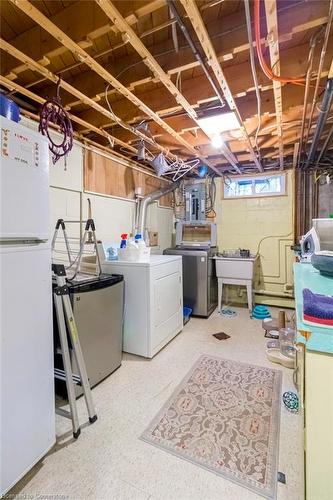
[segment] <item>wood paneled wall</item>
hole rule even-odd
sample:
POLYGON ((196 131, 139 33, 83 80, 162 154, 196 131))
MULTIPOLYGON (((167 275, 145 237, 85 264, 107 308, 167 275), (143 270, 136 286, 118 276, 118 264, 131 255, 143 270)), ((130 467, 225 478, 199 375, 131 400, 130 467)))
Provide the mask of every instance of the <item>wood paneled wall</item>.
MULTIPOLYGON (((84 169, 84 190, 134 200, 135 198, 135 189, 141 186, 143 196, 168 185, 167 181, 163 180, 121 164, 109 158, 90 150, 85 150, 84 169)), ((172 207, 172 194, 168 194, 159 200, 160 206, 172 207)))

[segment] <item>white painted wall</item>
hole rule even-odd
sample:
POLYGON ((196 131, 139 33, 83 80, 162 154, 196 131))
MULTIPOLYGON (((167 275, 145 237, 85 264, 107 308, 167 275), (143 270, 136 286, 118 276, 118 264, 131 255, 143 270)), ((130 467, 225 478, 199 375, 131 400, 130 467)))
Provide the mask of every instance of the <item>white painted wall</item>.
MULTIPOLYGON (((91 200, 93 216, 96 226, 96 234, 98 238, 106 242, 119 242, 121 233, 128 233, 132 232, 135 210, 135 202, 105 195, 86 193, 83 189, 83 159, 84 147, 76 140, 72 150, 68 155, 66 163, 61 158, 54 166, 50 158, 50 190, 51 234, 53 234, 55 223, 58 218, 66 220, 80 220, 80 214, 84 221, 87 217, 88 204, 87 197, 91 200)), ((168 208, 160 207, 156 202, 149 206, 147 219, 148 229, 159 233, 159 244, 158 251, 162 252, 164 248, 171 246, 171 239, 173 228, 173 210, 168 208)), ((75 238, 79 238, 79 225, 67 225, 68 236, 75 238)), ((39 127, 36 122, 23 117, 20 124, 35 130, 39 127)), ((57 137, 57 133, 52 134, 57 137)))

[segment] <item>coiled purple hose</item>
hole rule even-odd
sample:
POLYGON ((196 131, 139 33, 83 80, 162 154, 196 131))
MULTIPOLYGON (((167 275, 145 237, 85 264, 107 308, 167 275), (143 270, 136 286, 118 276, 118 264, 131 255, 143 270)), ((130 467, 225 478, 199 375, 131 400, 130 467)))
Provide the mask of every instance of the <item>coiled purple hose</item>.
POLYGON ((60 78, 59 78, 56 91, 56 96, 45 101, 40 110, 40 114, 39 131, 45 136, 47 136, 49 143, 49 149, 53 155, 52 160, 54 165, 62 156, 66 155, 71 151, 73 144, 73 130, 71 121, 62 104, 59 92, 60 90, 60 78), (55 143, 51 137, 49 131, 49 124, 50 122, 57 126, 60 132, 63 136, 63 141, 59 144, 55 143))

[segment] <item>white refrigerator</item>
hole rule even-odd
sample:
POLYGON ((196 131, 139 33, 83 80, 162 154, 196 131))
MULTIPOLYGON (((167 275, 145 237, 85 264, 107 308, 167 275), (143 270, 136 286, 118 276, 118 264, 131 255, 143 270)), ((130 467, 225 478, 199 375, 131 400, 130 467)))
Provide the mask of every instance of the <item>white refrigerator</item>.
POLYGON ((52 309, 51 254, 49 235, 49 158, 47 140, 42 135, 5 118, 1 117, 0 216, 0 425, 0 495, 5 493, 41 458, 45 455, 55 442, 52 309))

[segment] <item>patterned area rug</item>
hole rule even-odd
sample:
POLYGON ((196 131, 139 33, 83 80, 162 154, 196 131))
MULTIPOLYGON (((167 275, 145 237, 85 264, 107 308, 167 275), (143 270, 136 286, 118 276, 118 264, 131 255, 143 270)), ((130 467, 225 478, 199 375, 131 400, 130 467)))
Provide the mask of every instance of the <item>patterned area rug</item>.
POLYGON ((202 355, 140 438, 144 440, 220 475, 267 498, 276 498, 280 411, 280 400, 282 372, 277 370, 223 359, 206 355, 202 355))

